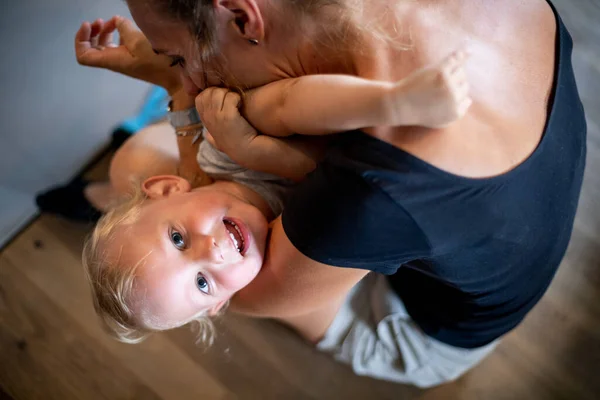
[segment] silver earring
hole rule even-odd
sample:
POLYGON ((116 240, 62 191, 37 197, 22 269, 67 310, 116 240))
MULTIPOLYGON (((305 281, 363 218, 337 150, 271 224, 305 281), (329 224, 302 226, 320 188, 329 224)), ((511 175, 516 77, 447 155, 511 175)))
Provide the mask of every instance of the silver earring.
POLYGON ((258 40, 254 39, 248 39, 249 43, 255 46, 259 44, 258 40))

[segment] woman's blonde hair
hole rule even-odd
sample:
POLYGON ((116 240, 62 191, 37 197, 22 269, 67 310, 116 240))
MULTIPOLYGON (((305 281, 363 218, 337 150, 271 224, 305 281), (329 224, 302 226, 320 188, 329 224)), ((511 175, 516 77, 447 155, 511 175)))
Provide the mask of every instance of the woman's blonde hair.
MULTIPOLYGON (((137 269, 145 262, 145 256, 133 265, 127 266, 119 265, 119 255, 108 254, 108 244, 114 237, 117 230, 137 221, 142 205, 147 198, 140 185, 136 184, 132 194, 113 206, 98 222, 93 231, 86 240, 83 250, 82 261, 87 279, 90 285, 94 308, 100 319, 105 330, 119 341, 132 344, 141 342, 149 336, 154 330, 142 325, 139 316, 134 313, 132 305, 134 298, 134 291, 137 269)), ((214 334, 214 326, 205 312, 183 323, 194 322, 198 338, 197 342, 212 343, 214 334)))
MULTIPOLYGON (((282 18, 287 17, 295 22, 291 26, 296 26, 302 29, 302 21, 305 16, 311 17, 326 18, 318 24, 322 29, 320 38, 314 38, 322 42, 326 42, 329 49, 333 50, 348 47, 355 49, 361 47, 352 31, 366 33, 372 38, 390 43, 394 46, 403 49, 410 48, 410 44, 397 42, 400 30, 394 23, 393 27, 394 33, 390 33, 381 28, 382 22, 394 17, 397 12, 397 5, 388 7, 384 13, 369 21, 362 21, 362 17, 369 6, 369 0, 281 0, 272 4, 279 10, 282 18), (333 13, 323 13, 324 8, 334 11, 333 13), (288 12, 292 12, 296 14, 289 17, 288 12)), ((200 65, 205 66, 209 60, 219 53, 216 32, 217 31, 215 9, 213 0, 147 0, 159 13, 185 24, 192 35, 196 40, 200 65)))
MULTIPOLYGON (((217 52, 216 25, 215 9, 213 0, 149 0, 149 2, 158 12, 178 21, 183 22, 191 33, 197 40, 200 47, 200 56, 204 62, 217 52)), ((300 11, 299 15, 306 14, 314 14, 326 6, 344 6, 349 0, 282 0, 282 5, 291 7, 295 11, 300 11)), ((358 0, 350 0, 356 2, 358 0)))

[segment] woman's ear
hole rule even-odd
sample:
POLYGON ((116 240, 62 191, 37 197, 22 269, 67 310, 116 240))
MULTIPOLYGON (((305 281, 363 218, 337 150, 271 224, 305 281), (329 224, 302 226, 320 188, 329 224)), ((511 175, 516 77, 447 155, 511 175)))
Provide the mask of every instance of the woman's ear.
POLYGON ((218 303, 209 310, 208 315, 212 317, 213 316, 217 315, 218 313, 223 307, 225 305, 228 303, 229 299, 225 300, 224 300, 218 303))
POLYGON ((154 176, 147 179, 142 183, 142 189, 147 196, 151 199, 157 199, 167 197, 174 194, 188 192, 191 190, 191 186, 188 181, 180 177, 172 175, 161 175, 157 176, 154 176))
POLYGON ((228 25, 231 24, 236 34, 246 41, 251 40, 262 42, 265 36, 264 29, 264 24, 262 12, 258 4, 257 0, 215 0, 217 20, 222 21, 228 25))

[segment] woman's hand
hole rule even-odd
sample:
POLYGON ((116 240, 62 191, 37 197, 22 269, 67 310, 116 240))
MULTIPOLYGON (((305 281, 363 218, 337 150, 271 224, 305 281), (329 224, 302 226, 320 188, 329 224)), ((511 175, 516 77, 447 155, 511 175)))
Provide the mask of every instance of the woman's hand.
POLYGON ((295 136, 283 138, 260 135, 240 113, 241 98, 239 94, 220 88, 212 88, 205 89, 196 99, 196 107, 205 127, 210 134, 206 135, 207 140, 241 166, 256 171, 268 173, 296 181, 304 179, 305 175, 315 169, 318 161, 323 157, 327 143, 320 138, 312 138, 295 136))
POLYGON ((236 160, 244 157, 242 153, 246 152, 249 146, 258 135, 256 131, 241 114, 239 110, 241 106, 241 96, 237 93, 222 88, 210 87, 201 92, 196 98, 196 108, 202 122, 210 135, 208 139, 215 147, 229 155, 232 159, 236 160))
POLYGON ((155 54, 150 43, 141 31, 137 30, 131 21, 123 17, 116 16, 105 22, 101 18, 92 23, 84 22, 78 31, 75 38, 75 49, 77 61, 82 65, 107 69, 163 87, 171 94, 175 93, 181 86, 181 81, 177 70, 170 68, 171 61, 167 56, 155 54), (120 39, 119 45, 113 42, 114 31, 118 31, 120 39))

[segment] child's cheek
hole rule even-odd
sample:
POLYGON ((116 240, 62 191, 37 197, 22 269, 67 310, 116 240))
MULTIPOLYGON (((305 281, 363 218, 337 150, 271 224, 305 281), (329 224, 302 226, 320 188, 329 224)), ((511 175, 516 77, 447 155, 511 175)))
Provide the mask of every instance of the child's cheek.
POLYGON ((257 274, 261 266, 252 265, 254 264, 245 263, 245 264, 233 266, 222 270, 217 278, 222 289, 224 289, 233 293, 240 290, 251 282, 257 274))

